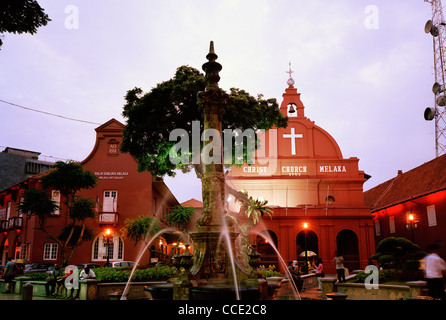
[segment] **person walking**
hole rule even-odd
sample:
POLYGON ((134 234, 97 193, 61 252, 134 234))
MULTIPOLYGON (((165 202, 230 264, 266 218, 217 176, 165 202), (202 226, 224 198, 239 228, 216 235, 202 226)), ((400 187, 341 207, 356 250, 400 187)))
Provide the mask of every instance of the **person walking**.
POLYGON ((429 249, 430 253, 424 258, 425 270, 424 268, 425 276, 430 296, 437 299, 445 300, 445 289, 443 280, 443 276, 446 272, 446 263, 439 255, 440 245, 436 243, 430 245, 429 249))
POLYGON ((345 273, 344 260, 343 256, 339 255, 339 251, 335 251, 335 256, 333 260, 335 264, 337 273, 337 278, 339 282, 340 283, 345 282, 345 273))
POLYGON ((8 257, 7 261, 8 261, 5 266, 5 271, 3 277, 5 281, 6 285, 6 289, 5 293, 12 293, 12 284, 15 274, 15 266, 16 268, 14 261, 12 261, 12 258, 8 257))
POLYGON ((322 289, 322 285, 321 278, 325 276, 323 269, 323 265, 322 260, 321 258, 317 258, 316 263, 316 275, 318 283, 318 290, 321 291, 322 289))

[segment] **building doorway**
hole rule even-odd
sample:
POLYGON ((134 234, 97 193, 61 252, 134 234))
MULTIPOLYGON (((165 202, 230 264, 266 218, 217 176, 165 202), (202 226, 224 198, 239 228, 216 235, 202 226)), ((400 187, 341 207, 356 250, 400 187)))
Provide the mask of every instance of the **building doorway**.
POLYGON ((308 270, 314 268, 315 257, 319 254, 318 249, 318 238, 315 232, 307 230, 300 231, 296 237, 296 254, 298 263, 302 273, 308 273, 308 270), (304 263, 307 258, 308 264, 304 263), (307 255, 305 255, 305 250, 307 251, 307 255))
POLYGON ((299 232, 296 238, 296 254, 298 258, 305 250, 305 236, 306 238, 306 245, 307 251, 311 251, 315 253, 317 255, 319 254, 318 249, 318 238, 315 232, 314 232, 310 230, 306 230, 299 232))
POLYGON ((279 262, 278 257, 276 252, 271 244, 272 242, 277 249, 278 247, 278 240, 277 235, 273 232, 269 230, 263 230, 256 238, 257 250, 260 254, 260 264, 265 266, 267 269, 270 265, 274 265, 278 270, 279 266, 279 262))
POLYGON ((336 240, 337 242, 337 250, 344 258, 344 266, 350 270, 350 271, 355 270, 360 268, 359 254, 358 243, 358 238, 355 232, 348 229, 344 229, 338 233, 336 240))
POLYGON ((99 235, 93 242, 92 249, 92 261, 99 262, 103 261, 107 261, 107 253, 108 255, 108 261, 122 261, 124 254, 124 245, 122 240, 120 236, 115 232, 108 242, 104 234, 99 235))

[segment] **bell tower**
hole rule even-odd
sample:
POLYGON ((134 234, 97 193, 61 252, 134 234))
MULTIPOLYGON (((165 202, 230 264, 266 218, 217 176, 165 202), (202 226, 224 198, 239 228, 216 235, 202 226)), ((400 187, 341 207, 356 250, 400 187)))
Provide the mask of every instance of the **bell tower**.
POLYGON ((291 74, 295 72, 291 68, 291 63, 289 63, 289 71, 285 72, 289 74, 289 78, 287 81, 288 88, 286 88, 285 93, 281 96, 283 96, 283 100, 281 104, 280 109, 283 115, 288 116, 292 121, 292 118, 305 118, 304 111, 304 106, 300 98, 300 93, 297 92, 297 88, 294 87, 295 82, 291 74))

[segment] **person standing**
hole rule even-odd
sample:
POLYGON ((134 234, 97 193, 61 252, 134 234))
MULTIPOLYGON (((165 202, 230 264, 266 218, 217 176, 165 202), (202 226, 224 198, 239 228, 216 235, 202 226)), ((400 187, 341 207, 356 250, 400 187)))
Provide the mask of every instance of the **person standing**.
POLYGON ((425 267, 424 271, 427 284, 430 296, 437 299, 445 300, 445 289, 443 280, 443 276, 446 271, 446 263, 439 255, 440 246, 436 242, 429 247, 430 252, 424 259, 424 263, 425 267))
POLYGON ((12 262, 12 258, 9 257, 7 260, 8 261, 5 266, 5 271, 3 277, 5 281, 6 285, 6 289, 5 293, 11 293, 12 291, 12 283, 14 278, 15 268, 15 264, 13 260, 12 262))
POLYGON ((318 283, 318 290, 321 291, 322 289, 322 285, 321 278, 325 276, 324 274, 323 267, 322 259, 321 258, 317 258, 316 263, 316 275, 318 283))
POLYGON ((339 255, 339 251, 335 251, 335 256, 333 260, 335 264, 337 273, 337 276, 339 283, 345 282, 345 275, 344 260, 343 256, 339 255))

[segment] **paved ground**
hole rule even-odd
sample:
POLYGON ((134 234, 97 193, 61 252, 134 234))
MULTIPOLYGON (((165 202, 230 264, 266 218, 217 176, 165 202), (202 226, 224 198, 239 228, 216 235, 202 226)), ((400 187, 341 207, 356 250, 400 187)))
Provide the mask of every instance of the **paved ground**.
MULTIPOLYGON (((315 287, 306 288, 306 290, 299 293, 301 298, 306 299, 322 299, 321 296, 321 291, 317 290, 318 288, 317 286, 313 286, 315 287)), ((22 295, 16 294, 10 294, 0 293, 0 301, 8 300, 10 301, 14 300, 19 301, 17 300, 22 300, 22 295)), ((63 298, 45 297, 33 296, 33 300, 46 300, 51 301, 49 300, 58 301, 66 301, 68 300, 63 298)))
POLYGON ((321 295, 322 291, 319 291, 317 286, 313 286, 315 287, 306 288, 305 291, 303 291, 299 293, 302 299, 322 299, 321 295))
MULTIPOLYGON (((0 301, 5 300, 11 301, 12 300, 22 300, 22 295, 16 294, 10 294, 0 293, 0 301)), ((62 301, 67 299, 48 297, 43 297, 33 296, 33 300, 49 300, 62 301)))

